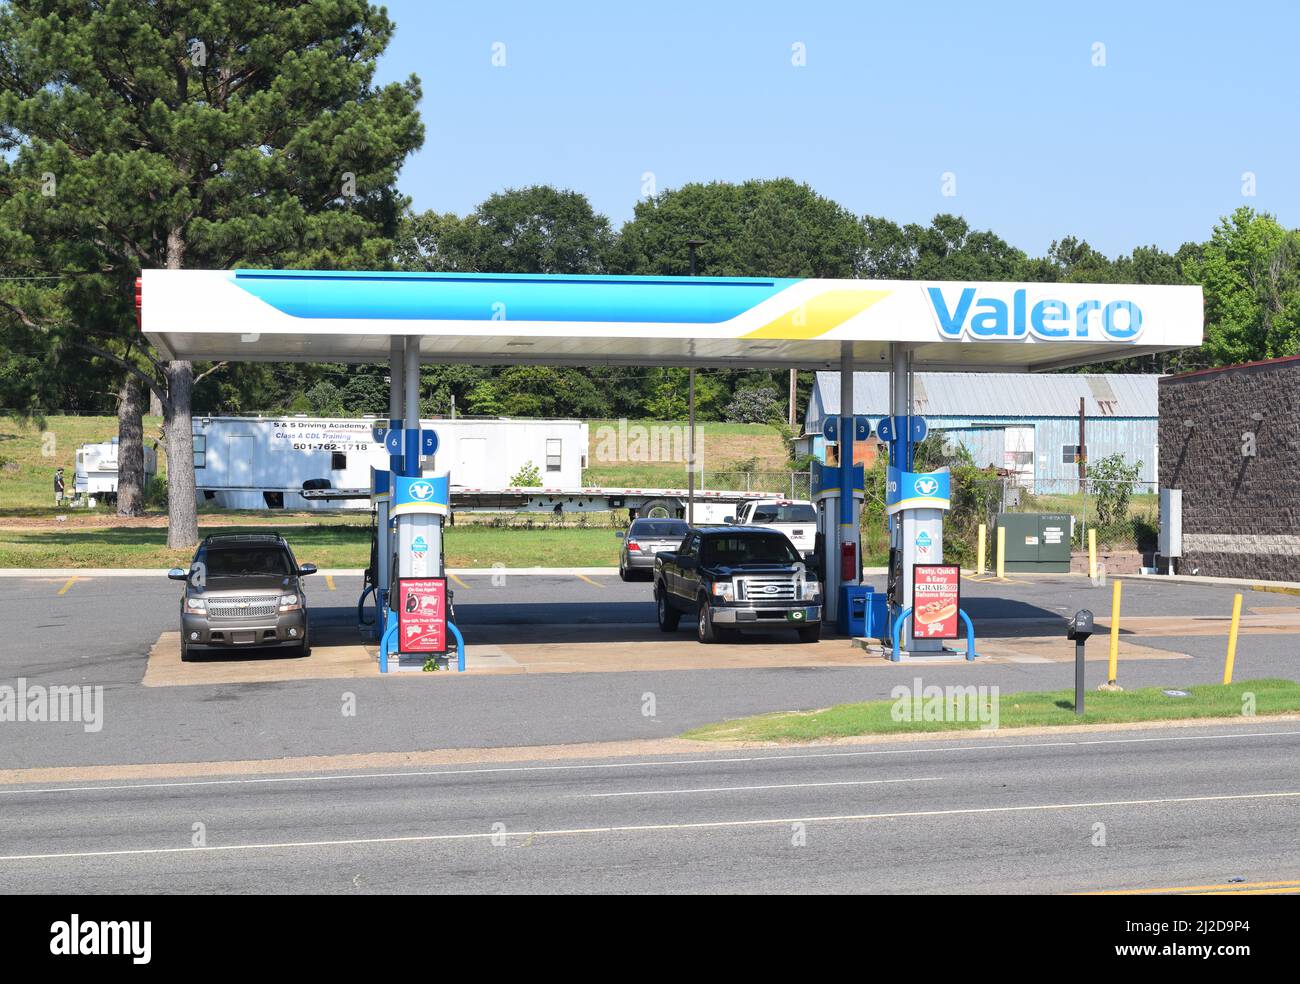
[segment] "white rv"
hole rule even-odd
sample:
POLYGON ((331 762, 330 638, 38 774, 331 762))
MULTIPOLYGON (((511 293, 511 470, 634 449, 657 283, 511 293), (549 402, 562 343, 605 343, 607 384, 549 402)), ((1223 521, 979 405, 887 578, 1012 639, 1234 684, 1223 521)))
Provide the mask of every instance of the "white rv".
MULTIPOLYGON (((390 460, 381 438, 388 421, 381 418, 322 418, 289 415, 280 417, 196 417, 194 421, 194 465, 199 502, 231 509, 310 509, 369 508, 368 492, 357 499, 303 497, 303 490, 369 490, 371 468, 386 469, 390 460)), ((470 491, 506 489, 517 484, 515 478, 530 465, 537 470, 538 485, 553 488, 580 488, 588 447, 588 427, 584 421, 460 418, 422 421, 421 427, 436 431, 439 443, 436 454, 422 462, 424 472, 450 471, 454 488, 470 491)))
MULTIPOLYGON (((74 496, 90 500, 94 499, 115 500, 118 489, 118 437, 108 441, 82 445, 77 449, 73 492, 74 496)), ((156 473, 156 451, 150 444, 146 443, 143 448, 146 487, 156 473)))

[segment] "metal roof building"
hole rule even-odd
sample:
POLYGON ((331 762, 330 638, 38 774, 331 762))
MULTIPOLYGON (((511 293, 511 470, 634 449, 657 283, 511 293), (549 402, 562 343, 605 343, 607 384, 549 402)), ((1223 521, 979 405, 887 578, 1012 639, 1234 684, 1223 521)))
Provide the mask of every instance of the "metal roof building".
MULTIPOLYGON (((932 431, 941 429, 951 440, 966 445, 978 465, 1005 468, 1017 473, 1022 484, 1038 492, 1067 492, 1076 489, 1080 399, 1084 404, 1087 457, 1094 462, 1118 451, 1130 463, 1141 463, 1141 480, 1155 483, 1158 472, 1158 376, 1146 374, 1024 374, 916 372, 912 395, 914 411, 926 417, 932 431)), ((818 372, 804 420, 805 447, 819 458, 824 458, 823 420, 840 412, 840 378, 836 372, 818 372)), ((855 373, 853 412, 876 420, 890 413, 889 374, 884 372, 855 373)))

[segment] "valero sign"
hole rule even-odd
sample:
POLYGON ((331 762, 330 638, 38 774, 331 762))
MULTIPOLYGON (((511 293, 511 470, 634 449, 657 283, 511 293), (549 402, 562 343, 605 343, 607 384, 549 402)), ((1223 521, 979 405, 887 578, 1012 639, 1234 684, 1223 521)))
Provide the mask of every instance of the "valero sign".
POLYGON ((1132 300, 1121 298, 1107 300, 1087 298, 1071 303, 1054 296, 1031 296, 1028 289, 1022 288, 995 293, 974 286, 951 290, 935 286, 926 289, 940 335, 947 340, 1023 340, 1027 335, 1042 340, 1085 340, 1094 339, 1125 342, 1135 340, 1142 331, 1143 310, 1132 300))
POLYGON ((946 510, 950 508, 950 474, 946 469, 933 472, 913 473, 890 467, 887 472, 886 491, 886 505, 889 516, 904 509, 936 508, 946 510))

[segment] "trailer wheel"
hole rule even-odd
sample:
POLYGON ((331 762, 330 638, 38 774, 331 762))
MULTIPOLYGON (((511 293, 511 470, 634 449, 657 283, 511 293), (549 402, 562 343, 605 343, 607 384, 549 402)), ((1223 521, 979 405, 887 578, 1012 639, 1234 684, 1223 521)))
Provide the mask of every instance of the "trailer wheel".
POLYGON ((655 499, 648 502, 638 510, 638 517, 654 519, 665 519, 676 518, 676 506, 671 500, 663 499, 655 499))

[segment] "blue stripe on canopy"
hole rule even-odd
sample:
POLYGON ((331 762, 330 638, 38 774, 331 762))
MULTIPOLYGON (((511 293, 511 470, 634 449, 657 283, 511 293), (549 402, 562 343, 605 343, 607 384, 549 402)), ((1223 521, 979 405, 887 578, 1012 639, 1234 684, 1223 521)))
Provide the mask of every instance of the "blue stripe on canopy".
POLYGON ((573 322, 717 323, 729 320, 800 281, 789 278, 629 277, 484 274, 236 270, 235 284, 288 315, 309 319, 356 319, 573 322))

